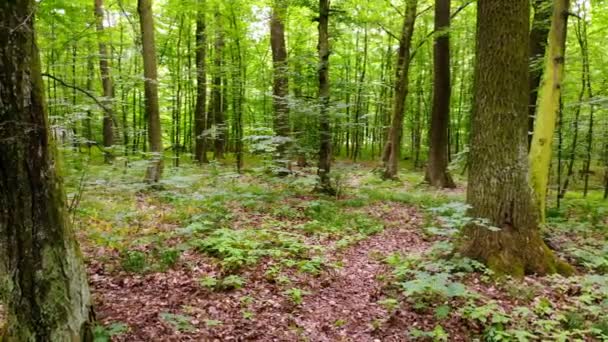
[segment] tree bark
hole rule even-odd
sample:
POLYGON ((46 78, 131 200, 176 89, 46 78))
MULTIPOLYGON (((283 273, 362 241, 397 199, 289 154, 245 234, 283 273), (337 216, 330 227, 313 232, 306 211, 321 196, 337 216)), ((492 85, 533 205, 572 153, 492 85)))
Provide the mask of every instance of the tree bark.
POLYGON ((546 199, 552 154, 553 139, 557 117, 560 110, 560 103, 562 84, 564 73, 564 62, 566 45, 568 12, 569 8, 569 0, 556 0, 551 27, 549 35, 547 60, 545 66, 543 81, 540 91, 539 105, 529 157, 530 161, 530 177, 536 201, 536 205, 539 210, 540 221, 544 222, 546 207, 546 199))
POLYGON ((396 66, 394 98, 392 120, 388 140, 383 153, 384 169, 383 178, 388 179, 392 179, 397 177, 403 130, 403 123, 405 107, 405 101, 408 93, 408 89, 410 58, 410 50, 417 10, 417 0, 407 0, 405 19, 403 23, 396 66))
POLYGON ((553 9, 553 0, 532 0, 532 4, 534 11, 532 26, 530 33, 529 55, 530 61, 530 67, 529 90, 530 94, 528 112, 529 110, 528 125, 528 149, 532 142, 532 134, 534 127, 539 89, 543 73, 543 63, 545 56, 553 9))
POLYGON ((36 5, 34 0, 15 0, 0 2, 0 292, 9 319, 0 335, 1 341, 93 341, 91 299, 84 266, 77 241, 66 216, 62 182, 56 169, 55 150, 50 137, 48 119, 41 75, 39 54, 35 43, 34 16, 36 5))
POLYGON ((435 39, 434 52, 434 81, 433 102, 430 132, 430 145, 428 163, 425 179, 433 186, 441 188, 454 188, 455 184, 447 168, 449 156, 448 141, 448 132, 450 120, 450 107, 451 89, 449 33, 450 25, 450 10, 451 0, 435 0, 435 30, 438 34, 435 39))
POLYGON ((279 175, 287 175, 290 171, 290 162, 287 153, 290 138, 289 105, 288 65, 286 45, 285 43, 284 22, 287 11, 287 4, 286 0, 274 0, 270 25, 270 36, 273 64, 273 81, 274 132, 277 138, 277 152, 275 159, 279 175))
POLYGON ((144 72, 145 109, 147 118, 148 128, 148 137, 150 150, 152 157, 146 172, 145 180, 151 183, 155 183, 159 181, 162 175, 163 167, 163 152, 162 135, 160 119, 158 91, 157 70, 154 25, 154 20, 152 12, 152 0, 138 0, 138 11, 140 19, 140 26, 142 38, 142 48, 144 72))
POLYGON ((329 57, 330 53, 329 46, 329 22, 330 0, 319 0, 318 51, 319 57, 318 78, 319 84, 318 95, 320 107, 319 120, 319 128, 320 140, 318 170, 319 182, 317 189, 318 191, 329 194, 335 194, 335 190, 332 185, 330 179, 332 148, 332 137, 329 114, 330 93, 329 72, 329 57))
MULTIPOLYGON (((114 92, 108 53, 105 40, 106 36, 104 32, 104 27, 103 23, 104 17, 103 0, 95 0, 95 6, 96 28, 98 37, 99 55, 99 63, 103 92, 103 102, 105 107, 102 126, 103 136, 103 145, 106 151, 114 144, 114 130, 112 118, 113 114, 113 102, 114 92)), ((106 163, 111 163, 113 158, 112 154, 110 152, 104 152, 104 159, 106 163)))
POLYGON ((195 160, 200 163, 208 163, 206 152, 206 140, 204 136, 204 132, 208 128, 205 108, 206 104, 206 93, 207 89, 206 76, 206 31, 205 10, 206 0, 198 0, 198 6, 196 24, 196 69, 197 89, 195 113, 195 160))
POLYGON ((471 206, 469 216, 477 219, 465 227, 459 250, 463 255, 483 262, 498 274, 508 274, 520 277, 526 274, 544 274, 558 272, 568 273, 571 269, 565 264, 559 262, 542 240, 538 226, 538 215, 528 182, 527 143, 527 119, 529 59, 528 48, 529 0, 478 0, 477 37, 475 76, 475 90, 471 128, 469 181, 466 202, 471 206))
POLYGON ((215 127, 214 154, 214 159, 223 159, 224 155, 226 136, 226 127, 224 115, 225 99, 222 86, 224 77, 223 64, 224 35, 221 20, 222 20, 219 8, 216 8, 215 16, 216 24, 216 32, 214 46, 214 58, 213 81, 213 85, 211 93, 212 99, 212 108, 213 122, 215 127))

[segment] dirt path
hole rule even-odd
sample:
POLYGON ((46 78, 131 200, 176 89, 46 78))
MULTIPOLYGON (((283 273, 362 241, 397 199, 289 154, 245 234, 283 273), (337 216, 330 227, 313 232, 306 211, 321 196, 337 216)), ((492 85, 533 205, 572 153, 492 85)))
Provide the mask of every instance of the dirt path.
POLYGON ((386 310, 376 302, 382 299, 382 283, 376 278, 390 271, 380 259, 385 255, 396 252, 416 253, 428 248, 429 243, 422 240, 420 232, 421 217, 414 209, 396 204, 391 207, 373 207, 368 209, 370 215, 378 216, 386 222, 386 228, 383 232, 363 241, 340 254, 334 256, 344 266, 334 272, 331 281, 320 282, 329 286, 316 289, 313 295, 306 298, 296 318, 296 323, 304 330, 303 334, 311 341, 378 341, 378 325, 389 316, 386 310))

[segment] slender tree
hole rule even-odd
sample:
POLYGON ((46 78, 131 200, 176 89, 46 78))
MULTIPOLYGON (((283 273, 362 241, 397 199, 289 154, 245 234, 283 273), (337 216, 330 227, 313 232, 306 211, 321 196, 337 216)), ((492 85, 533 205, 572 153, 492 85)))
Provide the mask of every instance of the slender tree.
POLYGON ((277 139, 277 154, 275 157, 277 165, 279 169, 278 175, 285 175, 289 173, 290 165, 289 158, 286 154, 290 137, 289 108, 288 62, 287 57, 287 51, 285 41, 285 27, 284 22, 287 11, 287 0, 274 0, 270 25, 270 36, 273 64, 273 88, 274 128, 277 139))
POLYGON ((224 34, 222 24, 222 17, 218 6, 215 11, 215 17, 216 29, 214 45, 213 72, 213 81, 211 93, 212 98, 210 111, 211 111, 215 128, 214 155, 214 159, 223 159, 226 139, 226 126, 224 114, 225 104, 225 100, 223 82, 225 82, 224 77, 223 66, 224 62, 223 58, 224 48, 224 34))
POLYGON ((447 168, 449 151, 448 146, 449 139, 448 134, 450 119, 450 106, 451 90, 449 34, 450 20, 450 10, 451 0, 435 0, 435 30, 436 34, 434 49, 434 85, 432 111, 431 117, 430 138, 430 146, 428 162, 425 179, 433 186, 444 188, 454 188, 455 184, 447 168))
POLYGON ((196 21, 196 74, 197 86, 194 124, 195 126, 194 132, 195 136, 195 160, 201 163, 208 163, 206 152, 206 140, 204 136, 204 132, 208 128, 205 108, 206 104, 206 94, 207 90, 206 75, 206 31, 205 10, 206 0, 198 0, 197 16, 196 21))
POLYGON ((403 131, 403 123, 405 108, 405 102, 409 90, 408 88, 410 59, 410 49, 417 9, 417 0, 407 0, 406 4, 406 12, 402 28, 396 65, 392 121, 390 126, 388 140, 385 146, 383 155, 384 169, 383 177, 389 179, 397 177, 403 131))
POLYGON ((534 13, 530 34, 529 55, 530 60, 529 97, 529 107, 528 130, 529 134, 528 145, 529 149, 532 142, 532 133, 534 130, 534 125, 537 108, 538 95, 543 73, 543 63, 545 57, 549 31, 551 24, 551 18, 553 10, 553 0, 532 0, 532 5, 534 13))
POLYGON ((147 118, 148 128, 148 137, 150 149, 152 157, 146 173, 145 181, 153 183, 158 182, 162 176, 163 166, 163 149, 159 105, 156 55, 154 25, 154 20, 152 10, 152 0, 138 0, 138 9, 142 41, 142 49, 144 72, 145 109, 147 118))
POLYGON ((470 154, 469 161, 470 165, 467 202, 471 207, 469 215, 477 219, 465 227, 460 249, 462 254, 485 263, 499 274, 511 274, 517 276, 532 273, 544 274, 569 271, 568 266, 559 262, 542 240, 538 226, 538 215, 528 182, 527 143, 527 107, 529 98, 528 87, 529 0, 478 0, 475 80, 475 90, 471 128, 470 154))
POLYGON ((335 191, 331 183, 330 178, 332 151, 332 137, 329 114, 330 95, 329 72, 329 57, 330 53, 329 44, 329 24, 330 0, 319 0, 318 49, 319 58, 318 77, 319 85, 318 92, 318 96, 320 108, 319 119, 319 128, 320 140, 318 169, 319 183, 317 189, 318 191, 334 195, 335 191))
POLYGON ((107 37, 104 31, 104 17, 103 0, 95 0, 94 4, 96 21, 96 28, 98 37, 99 57, 99 64, 103 93, 104 110, 103 121, 103 145, 106 149, 104 152, 104 158, 106 163, 110 163, 112 160, 112 154, 107 149, 113 145, 114 141, 113 112, 114 94, 114 90, 109 61, 109 55, 107 50, 106 41, 107 37))
POLYGON ((546 207, 547 188, 549 181, 549 172, 552 156, 553 139, 557 117, 560 110, 560 103, 564 65, 567 31, 567 24, 569 5, 569 0, 555 0, 554 12, 548 42, 548 52, 540 94, 539 106, 530 152, 530 177, 536 201, 536 205, 539 209, 540 221, 544 222, 546 207))
POLYGON ((0 333, 0 341, 93 341, 91 299, 84 266, 75 235, 66 217, 65 200, 61 179, 58 174, 54 145, 50 138, 49 125, 41 75, 39 54, 36 46, 34 28, 34 15, 37 6, 35 0, 13 0, 0 2, 0 280, 0 291, 8 317, 6 325, 0 333))

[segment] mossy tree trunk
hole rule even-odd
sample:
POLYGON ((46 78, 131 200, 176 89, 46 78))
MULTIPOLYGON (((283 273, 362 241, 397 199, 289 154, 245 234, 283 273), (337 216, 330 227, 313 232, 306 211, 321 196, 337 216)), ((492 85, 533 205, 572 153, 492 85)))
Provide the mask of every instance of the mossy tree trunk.
POLYGON ((270 38, 273 62, 273 96, 274 118, 274 130, 277 137, 277 153, 275 157, 276 164, 279 169, 278 175, 288 175, 290 166, 289 158, 286 153, 289 145, 290 134, 289 111, 289 102, 288 68, 287 51, 285 41, 285 32, 284 22, 287 11, 287 4, 286 0, 274 0, 270 25, 270 38))
POLYGON ((150 163, 147 169, 145 180, 151 183, 155 183, 159 181, 162 175, 163 167, 163 152, 162 135, 160 119, 158 90, 157 69, 155 41, 154 26, 154 20, 152 10, 152 0, 138 0, 138 9, 142 39, 142 49, 144 72, 145 109, 148 122, 148 136, 150 151, 152 155, 150 163))
POLYGON ((206 152, 206 140, 204 136, 204 132, 208 128, 205 108, 206 106, 206 94, 207 90, 206 75, 206 32, 205 9, 205 0, 198 0, 198 5, 196 23, 196 71, 197 87, 194 124, 195 138, 195 160, 201 163, 208 163, 206 152))
POLYGON ((91 300, 85 271, 78 244, 66 217, 64 196, 61 180, 57 173, 53 145, 51 141, 41 74, 39 54, 35 45, 34 18, 36 7, 34 0, 14 0, 0 2, 0 279, 0 296, 5 305, 8 319, 0 340, 7 341, 92 341, 92 319, 91 300))
POLYGON ((441 188, 454 188, 455 184, 448 170, 448 132, 450 120, 450 99, 451 95, 450 74, 450 53, 449 40, 450 10, 451 0, 435 0, 435 30, 437 34, 434 47, 434 80, 433 103, 431 119, 430 138, 430 146, 428 164, 426 171, 425 179, 433 186, 441 188))
POLYGON ((546 198, 550 167, 552 156, 553 137, 560 106, 561 91, 564 72, 564 62, 566 45, 568 12, 569 8, 569 0, 555 0, 554 12, 548 40, 548 53, 546 59, 543 81, 539 94, 539 104, 532 142, 530 149, 530 179, 536 201, 536 205, 539 209, 540 222, 544 222, 546 207, 546 198))
POLYGON ((397 177, 401 147, 405 106, 405 101, 409 92, 408 85, 409 80, 410 52, 411 41, 413 35, 417 9, 417 0, 407 0, 406 11, 405 17, 402 28, 397 59, 396 66, 392 120, 389 131, 388 140, 385 146, 383 154, 383 159, 384 167, 383 178, 388 179, 392 179, 397 177))
POLYGON ((332 185, 330 179, 332 148, 332 137, 329 114, 330 93, 329 74, 329 57, 330 53, 329 46, 329 22, 330 0, 319 0, 318 49, 319 58, 318 77, 319 84, 318 95, 320 107, 319 120, 319 131, 320 139, 318 169, 319 183, 316 190, 329 194, 334 194, 335 190, 332 185))
POLYGON ((528 130, 529 134, 528 139, 529 148, 532 142, 532 136, 531 134, 534 130, 534 124, 536 115, 539 90, 543 73, 543 67, 551 22, 553 3, 554 0, 532 0, 532 5, 534 12, 530 34, 529 55, 530 60, 529 97, 529 105, 528 130))
POLYGON ((500 274, 509 274, 517 276, 532 273, 544 274, 567 270, 555 257, 542 240, 538 226, 538 215, 528 182, 527 129, 528 82, 529 0, 478 0, 477 37, 475 77, 475 89, 470 141, 469 178, 467 202, 471 207, 469 216, 487 221, 487 223, 470 223, 464 230, 460 248, 462 254, 485 263, 500 274))

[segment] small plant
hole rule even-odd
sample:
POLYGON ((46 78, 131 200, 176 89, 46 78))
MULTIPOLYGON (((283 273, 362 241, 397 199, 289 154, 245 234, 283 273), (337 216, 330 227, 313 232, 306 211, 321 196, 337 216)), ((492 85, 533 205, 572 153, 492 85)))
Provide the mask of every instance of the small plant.
POLYGON ((296 305, 297 306, 301 305, 303 302, 303 297, 308 294, 310 294, 306 291, 302 290, 298 288, 290 288, 283 293, 288 296, 292 303, 296 305))
POLYGON ((162 250, 160 253, 159 258, 160 263, 163 268, 170 268, 176 265, 179 260, 181 253, 178 249, 177 249, 169 248, 171 249, 162 250))
POLYGON ((215 291, 227 291, 242 288, 245 283, 245 279, 240 276, 236 275, 230 275, 222 279, 219 279, 214 276, 206 276, 200 279, 199 284, 203 287, 215 291))
POLYGON ((412 338, 417 339, 429 339, 435 342, 441 342, 449 340, 449 334, 445 331, 441 325, 437 325, 433 330, 429 331, 425 331, 414 328, 409 333, 412 338))
POLYGON ((228 290, 239 289, 243 287, 245 283, 245 279, 240 276, 236 275, 229 275, 221 280, 220 287, 224 290, 228 290))
POLYGON ((379 306, 380 305, 386 310, 390 313, 394 312, 399 308, 400 304, 398 300, 393 298, 387 298, 382 300, 378 301, 379 306))
POLYGON ((191 321, 191 317, 179 314, 176 314, 164 312, 160 313, 160 317, 166 322, 172 325, 177 331, 182 332, 189 332, 194 330, 194 326, 193 326, 191 321))
POLYGON ((212 276, 205 276, 199 280, 199 283, 202 287, 210 289, 214 289, 217 287, 218 283, 218 281, 216 277, 212 276))
POLYGON ((123 254, 121 260, 121 264, 124 270, 128 272, 139 273, 143 272, 147 267, 147 257, 145 253, 140 251, 128 251, 123 254))
POLYGON ((219 326, 223 324, 223 322, 219 320, 206 320, 205 323, 206 326, 209 327, 214 327, 219 326))
POLYGON ((113 323, 107 326, 96 325, 93 332, 94 334, 94 342, 111 342, 112 337, 120 335, 127 332, 129 328, 126 324, 122 323, 113 323))

